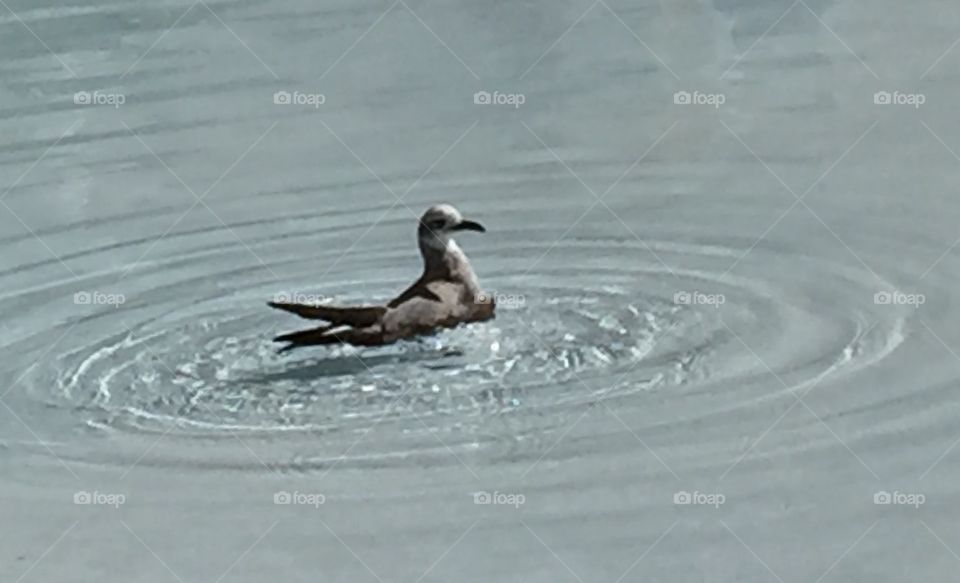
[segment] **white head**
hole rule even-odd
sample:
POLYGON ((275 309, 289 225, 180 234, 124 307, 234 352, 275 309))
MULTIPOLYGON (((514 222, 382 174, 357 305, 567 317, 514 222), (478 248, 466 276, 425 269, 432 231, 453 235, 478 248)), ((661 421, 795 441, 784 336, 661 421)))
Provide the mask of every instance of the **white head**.
POLYGON ((457 231, 470 230, 480 232, 485 232, 485 228, 477 222, 465 220, 457 209, 448 204, 441 204, 430 207, 421 218, 418 230, 418 237, 421 245, 436 249, 446 249, 450 243, 452 235, 457 231))

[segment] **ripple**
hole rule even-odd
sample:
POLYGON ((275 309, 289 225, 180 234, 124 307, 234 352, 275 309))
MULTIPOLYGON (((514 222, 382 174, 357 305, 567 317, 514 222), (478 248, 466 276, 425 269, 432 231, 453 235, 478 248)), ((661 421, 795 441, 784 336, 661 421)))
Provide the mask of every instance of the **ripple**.
POLYGON ((62 401, 88 411, 98 411, 95 426, 167 432, 172 426, 185 431, 308 431, 346 429, 385 417, 469 416, 495 409, 581 401, 582 387, 570 381, 607 376, 637 365, 655 349, 658 334, 676 325, 677 306, 625 302, 623 290, 526 289, 544 300, 528 304, 524 293, 492 323, 450 330, 421 340, 368 351, 349 347, 301 351, 292 358, 277 355, 268 335, 278 316, 267 312, 230 317, 228 311, 176 321, 153 322, 70 354, 56 384, 62 401))
MULTIPOLYGON (((906 313, 878 312, 866 302, 878 285, 871 274, 761 245, 749 254, 757 265, 796 265, 796 272, 758 270, 748 261, 729 274, 717 267, 740 264, 743 242, 728 240, 690 243, 681 237, 647 241, 607 238, 542 241, 533 229, 466 244, 470 254, 493 269, 478 267, 488 290, 503 296, 496 320, 378 349, 344 347, 307 349, 280 357, 270 337, 304 322, 267 309, 262 302, 280 290, 330 295, 358 289, 384 300, 406 282, 398 263, 410 250, 377 247, 327 277, 321 290, 311 285, 325 265, 336 261, 342 252, 337 246, 316 244, 325 236, 307 228, 285 231, 283 247, 319 249, 313 257, 297 254, 270 262, 285 281, 264 281, 261 267, 217 268, 212 258, 243 250, 241 242, 210 242, 211 230, 194 230, 181 237, 179 250, 144 270, 102 269, 83 283, 113 282, 138 300, 116 308, 99 308, 72 321, 80 332, 62 352, 55 366, 30 377, 27 392, 33 401, 68 416, 68 424, 103 435, 192 440, 254 438, 267 444, 257 457, 272 467, 306 469, 343 465, 390 465, 415 456, 420 463, 451 463, 449 451, 491 454, 518 446, 544 450, 543 436, 562 430, 596 403, 642 399, 650 393, 730 391, 729 400, 704 416, 746 407, 880 360, 900 343, 906 313), (770 380, 768 393, 739 393, 736 387, 758 379, 770 380)), ((19 297, 63 296, 63 285, 27 287, 8 294, 4 301, 16 302, 19 297)), ((139 463, 187 463, 187 446, 176 454, 152 452, 139 463)), ((343 238, 365 228, 353 213, 345 213, 348 223, 326 231, 343 238)), ((359 294, 334 296, 337 304, 369 301, 359 294)), ((231 463, 198 456, 191 463, 212 466, 231 463)), ((55 328, 34 334, 38 339, 63 333, 55 328)), ((128 245, 120 240, 104 250, 128 245)), ((261 240, 258 253, 270 244, 261 240)))

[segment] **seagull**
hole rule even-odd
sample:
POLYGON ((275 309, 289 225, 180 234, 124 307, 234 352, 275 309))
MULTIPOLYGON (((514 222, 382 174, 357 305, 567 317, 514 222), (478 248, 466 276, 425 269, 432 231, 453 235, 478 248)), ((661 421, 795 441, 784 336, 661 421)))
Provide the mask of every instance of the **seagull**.
POLYGON ((379 346, 467 323, 486 321, 494 317, 495 303, 490 295, 481 292, 477 278, 465 254, 451 236, 460 231, 486 232, 480 223, 464 219, 459 211, 448 203, 429 207, 420 219, 417 233, 420 252, 424 263, 423 275, 407 289, 386 305, 350 307, 341 307, 270 301, 269 306, 295 314, 304 318, 327 321, 324 326, 277 336, 273 341, 288 343, 278 351, 282 353, 304 346, 339 344, 359 346, 379 346))

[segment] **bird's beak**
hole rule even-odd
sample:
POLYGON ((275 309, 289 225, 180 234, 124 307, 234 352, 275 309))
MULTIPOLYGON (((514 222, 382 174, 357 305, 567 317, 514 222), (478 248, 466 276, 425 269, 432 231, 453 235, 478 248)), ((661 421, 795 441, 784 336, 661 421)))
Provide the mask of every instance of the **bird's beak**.
POLYGON ((470 230, 479 232, 483 233, 487 231, 482 225, 476 222, 468 220, 464 220, 454 227, 454 230, 470 230))

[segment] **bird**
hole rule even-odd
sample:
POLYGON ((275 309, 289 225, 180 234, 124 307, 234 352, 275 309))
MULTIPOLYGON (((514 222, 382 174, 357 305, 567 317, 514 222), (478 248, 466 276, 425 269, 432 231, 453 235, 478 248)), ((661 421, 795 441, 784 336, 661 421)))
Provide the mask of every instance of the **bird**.
POLYGON ((442 329, 492 319, 495 315, 494 297, 481 291, 478 280, 465 254, 453 239, 454 234, 466 231, 487 232, 480 223, 465 219, 457 209, 447 203, 429 207, 419 220, 417 231, 418 244, 424 267, 421 277, 386 305, 344 307, 273 301, 267 303, 270 307, 292 313, 303 318, 326 321, 323 326, 276 336, 273 341, 287 344, 279 349, 280 353, 307 346, 346 344, 365 347, 388 345, 400 340, 430 334, 442 329))

